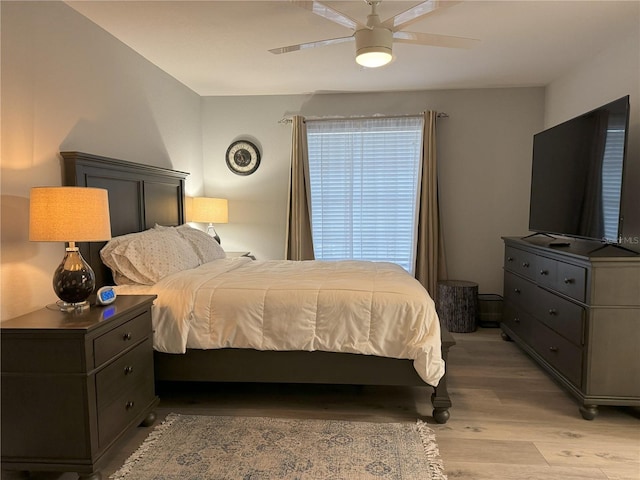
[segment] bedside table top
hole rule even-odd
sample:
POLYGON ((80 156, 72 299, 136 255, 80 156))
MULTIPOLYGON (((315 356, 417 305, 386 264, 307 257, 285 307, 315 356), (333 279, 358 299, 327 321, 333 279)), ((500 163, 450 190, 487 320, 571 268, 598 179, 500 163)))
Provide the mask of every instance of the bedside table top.
POLYGON ((80 312, 65 312, 47 307, 0 323, 0 331, 31 329, 54 330, 83 330, 87 331, 98 327, 106 321, 112 318, 138 308, 144 309, 146 305, 151 303, 156 299, 157 295, 118 295, 115 302, 107 306, 92 305, 90 309, 80 312))

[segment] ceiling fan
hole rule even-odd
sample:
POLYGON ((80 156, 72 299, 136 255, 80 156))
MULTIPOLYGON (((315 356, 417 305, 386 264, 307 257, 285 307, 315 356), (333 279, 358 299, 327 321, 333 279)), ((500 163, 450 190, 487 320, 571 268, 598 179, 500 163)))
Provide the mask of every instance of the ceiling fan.
POLYGON ((356 40, 356 62, 362 66, 373 68, 385 65, 392 59, 392 42, 456 48, 471 48, 479 41, 475 39, 437 34, 401 31, 406 27, 439 9, 450 6, 460 2, 454 1, 426 0, 382 22, 376 10, 382 0, 364 0, 371 8, 371 12, 367 17, 366 25, 361 23, 319 1, 305 1, 289 0, 295 5, 309 10, 313 13, 355 31, 350 36, 323 40, 287 46, 268 50, 272 53, 279 54, 356 40))

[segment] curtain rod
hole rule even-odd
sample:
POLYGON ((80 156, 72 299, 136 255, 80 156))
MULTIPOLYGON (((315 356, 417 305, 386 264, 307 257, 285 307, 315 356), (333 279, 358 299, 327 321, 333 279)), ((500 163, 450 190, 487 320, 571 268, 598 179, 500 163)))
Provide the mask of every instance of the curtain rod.
MULTIPOLYGON (((364 116, 360 117, 356 116, 352 117, 311 117, 305 118, 305 120, 318 121, 345 120, 353 119, 360 120, 386 118, 393 118, 416 117, 422 114, 405 114, 403 115, 384 115, 364 116)), ((284 117, 277 122, 283 124, 289 124, 293 121, 291 117, 284 117)), ((449 118, 448 114, 444 112, 437 112, 437 118, 449 118)))

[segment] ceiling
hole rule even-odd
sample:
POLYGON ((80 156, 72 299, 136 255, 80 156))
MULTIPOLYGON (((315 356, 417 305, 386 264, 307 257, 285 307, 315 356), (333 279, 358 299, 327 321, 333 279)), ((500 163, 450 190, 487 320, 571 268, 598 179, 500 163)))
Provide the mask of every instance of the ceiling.
MULTIPOLYGON (((475 38, 481 41, 471 50, 421 46, 394 43, 392 63, 377 69, 366 69, 356 65, 354 41, 279 55, 270 54, 269 49, 299 43, 352 35, 351 31, 288 1, 110 1, 70 1, 66 3, 201 96, 300 94, 331 92, 397 91, 546 85, 583 61, 634 33, 639 42, 640 1, 493 1, 473 0, 453 2, 409 26, 406 30, 475 38)), ((362 0, 326 1, 330 6, 364 23, 370 7, 362 0)), ((382 21, 415 5, 419 1, 384 0, 378 9, 382 21)))

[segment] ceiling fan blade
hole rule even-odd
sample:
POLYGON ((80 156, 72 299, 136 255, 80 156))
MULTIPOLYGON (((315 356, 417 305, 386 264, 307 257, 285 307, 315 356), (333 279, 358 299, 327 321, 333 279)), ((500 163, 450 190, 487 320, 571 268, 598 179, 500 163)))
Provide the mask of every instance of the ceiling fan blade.
POLYGON ((426 0, 415 6, 390 18, 382 23, 382 26, 390 29, 395 32, 402 29, 419 20, 438 9, 448 7, 461 2, 459 1, 450 0, 445 1, 437 0, 426 0))
POLYGON ((394 32, 393 36, 394 42, 444 47, 455 48, 463 48, 468 49, 472 48, 481 41, 477 39, 428 33, 408 32, 394 32))
POLYGON ((311 48, 320 47, 333 44, 341 43, 354 40, 353 35, 348 37, 342 37, 300 44, 271 49, 268 51, 274 54, 280 54, 311 48))
POLYGON ((354 30, 364 27, 361 23, 319 1, 314 0, 310 1, 290 0, 290 2, 299 7, 309 10, 313 13, 338 24, 354 30))

